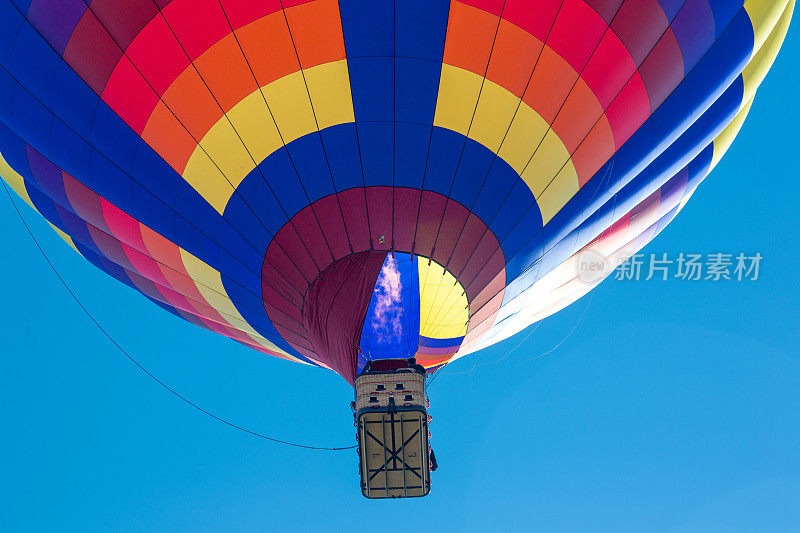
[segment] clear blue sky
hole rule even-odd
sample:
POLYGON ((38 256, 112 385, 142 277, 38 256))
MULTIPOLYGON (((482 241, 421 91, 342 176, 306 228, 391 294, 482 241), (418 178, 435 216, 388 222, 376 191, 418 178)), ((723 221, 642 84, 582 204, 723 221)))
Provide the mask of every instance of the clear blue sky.
MULTIPOLYGON (((505 362, 438 378, 431 390, 433 443, 439 463, 430 497, 418 500, 368 501, 359 494, 356 452, 313 452, 282 447, 233 430, 181 404, 134 368, 93 327, 67 295, 34 248, 5 198, 0 197, 0 223, 4 238, 0 395, 0 531, 215 531, 385 529, 387 521, 402 520, 415 531, 478 531, 493 530, 681 532, 800 531, 800 258, 798 146, 800 45, 792 28, 775 67, 760 90, 749 119, 730 152, 675 220, 645 252, 762 253, 761 278, 755 282, 603 282, 586 308, 586 298, 546 321, 505 362), (586 309, 582 322, 558 350, 543 358, 525 362, 560 342, 586 309)), ((353 444, 350 386, 335 374, 266 357, 170 316, 86 263, 63 244, 26 208, 24 213, 62 273, 111 332, 154 373, 199 404, 241 425, 285 439, 325 445, 353 444)), ((521 340, 524 333, 479 355, 486 362, 500 357, 521 340)), ((469 357, 448 367, 449 372, 467 371, 475 360, 469 357)))

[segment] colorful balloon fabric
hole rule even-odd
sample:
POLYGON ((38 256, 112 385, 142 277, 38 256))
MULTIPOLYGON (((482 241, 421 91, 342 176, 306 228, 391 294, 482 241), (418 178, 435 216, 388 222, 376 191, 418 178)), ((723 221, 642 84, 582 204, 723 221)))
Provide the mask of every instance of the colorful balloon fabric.
POLYGON ((576 278, 576 255, 589 248, 604 256, 640 249, 668 224, 731 144, 787 32, 794 0, 135 0, 0 0, 0 175, 87 260, 174 314, 267 354, 332 369, 350 382, 367 359, 416 356, 429 370, 505 338, 576 300, 594 286, 576 278))

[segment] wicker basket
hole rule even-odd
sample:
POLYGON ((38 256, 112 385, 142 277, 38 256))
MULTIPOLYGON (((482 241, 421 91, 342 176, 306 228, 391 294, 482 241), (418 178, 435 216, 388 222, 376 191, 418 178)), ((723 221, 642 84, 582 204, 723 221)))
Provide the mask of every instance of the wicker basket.
POLYGON ((405 406, 409 407, 416 406, 425 407, 425 376, 412 369, 402 369, 389 372, 383 372, 364 374, 357 377, 355 382, 356 398, 356 411, 371 407, 389 407, 391 398, 396 406, 405 406))

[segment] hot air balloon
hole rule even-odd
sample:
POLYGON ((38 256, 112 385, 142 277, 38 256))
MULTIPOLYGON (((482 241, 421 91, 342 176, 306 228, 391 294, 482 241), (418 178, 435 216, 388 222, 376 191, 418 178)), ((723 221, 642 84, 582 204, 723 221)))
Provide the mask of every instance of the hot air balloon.
POLYGON ((787 32, 795 0, 0 0, 0 173, 21 198, 35 208, 79 255, 170 312, 268 355, 332 370, 357 387, 363 493, 371 497, 423 495, 430 489, 424 374, 508 337, 578 299, 603 279, 583 280, 576 273, 577 258, 588 249, 603 258, 640 249, 671 221, 733 141, 787 32), (417 432, 412 451, 370 434, 368 422, 383 430, 417 432))

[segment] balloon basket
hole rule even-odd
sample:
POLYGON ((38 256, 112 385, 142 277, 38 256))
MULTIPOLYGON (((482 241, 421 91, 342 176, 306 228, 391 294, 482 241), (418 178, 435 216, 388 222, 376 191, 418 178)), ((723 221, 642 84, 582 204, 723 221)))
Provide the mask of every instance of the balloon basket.
POLYGON ((370 361, 355 381, 355 406, 362 495, 372 499, 418 497, 427 495, 430 491, 431 454, 429 440, 425 369, 412 358, 370 361))

